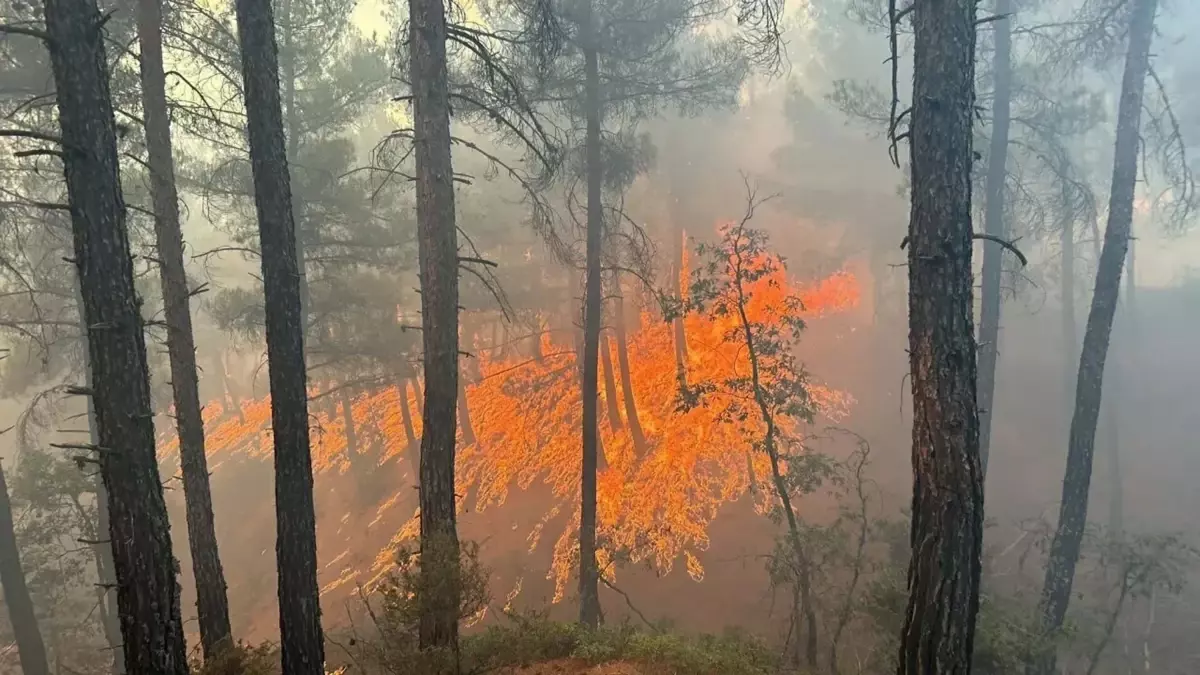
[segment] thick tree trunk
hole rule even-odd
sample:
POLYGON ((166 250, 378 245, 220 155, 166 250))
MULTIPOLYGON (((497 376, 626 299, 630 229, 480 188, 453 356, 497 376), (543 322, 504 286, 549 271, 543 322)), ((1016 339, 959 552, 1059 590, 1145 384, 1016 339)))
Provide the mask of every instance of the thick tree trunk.
POLYGON ((586 238, 586 266, 582 376, 582 458, 580 534, 580 623, 587 628, 598 628, 601 612, 598 591, 599 573, 596 555, 597 500, 597 481, 599 446, 598 419, 598 358, 602 316, 601 251, 604 223, 602 200, 603 171, 601 146, 602 100, 598 53, 595 44, 593 8, 590 1, 586 7, 584 47, 585 64, 587 207, 586 238))
POLYGON ((301 279, 281 109, 274 19, 270 0, 236 0, 238 35, 241 49, 250 154, 260 238, 262 274, 265 296, 265 323, 273 425, 281 661, 283 672, 293 675, 324 675, 324 648, 320 617, 312 469, 308 420, 307 375, 305 365, 301 279))
MULTIPOLYGON (((1130 36, 1119 107, 1108 221, 1098 266, 1096 282, 1080 355, 1074 413, 1072 419, 1058 525, 1050 550, 1040 608, 1042 630, 1048 638, 1060 631, 1067 611, 1086 522, 1096 434, 1101 405, 1104 369, 1117 306, 1123 266, 1128 248, 1136 184, 1141 112, 1158 0, 1135 0, 1131 13, 1130 36)), ((1028 669, 1029 675, 1050 675, 1057 672, 1055 651, 1052 646, 1032 656, 1028 669)))
POLYGON ((617 309, 615 313, 614 328, 616 335, 616 344, 625 411, 635 451, 640 455, 645 452, 647 445, 646 439, 639 419, 635 395, 633 390, 630 370, 625 323, 625 309, 620 287, 618 288, 617 309))
POLYGON ((26 675, 50 675, 50 669, 45 645, 37 619, 21 562, 7 485, 2 467, 0 467, 0 585, 3 589, 4 603, 7 607, 14 638, 17 645, 22 673, 26 675))
MULTIPOLYGON (((91 544, 97 577, 97 609, 107 644, 112 652, 111 672, 118 674, 125 673, 120 623, 116 607, 113 550, 108 536, 111 521, 108 503, 108 494, 101 475, 96 475, 94 481, 97 510, 97 520, 93 534, 96 543, 91 544)), ((89 444, 99 447, 100 443, 94 403, 90 395, 86 399, 89 444)), ((83 306, 81 280, 77 279, 77 301, 81 335, 87 336, 87 323, 83 316, 83 306)), ((83 357, 86 387, 94 389, 92 370, 87 345, 85 345, 83 357)))
MULTIPOLYGON (((1009 140, 1012 79, 1011 48, 1011 18, 994 20, 995 52, 993 63, 994 83, 992 114, 993 119, 985 191, 986 205, 984 217, 984 230, 988 235, 1002 239, 1007 238, 1005 203, 1006 168, 1009 140)), ((983 248, 982 287, 978 363, 979 447, 981 464, 985 480, 989 459, 1000 320, 1002 300, 1001 287, 1003 264, 1003 248, 998 242, 984 241, 983 248)), ((1012 0, 995 0, 995 16, 1007 16, 1013 11, 1012 0)))
MULTIPOLYGON (((412 84, 419 253, 425 381, 420 480, 420 518, 422 551, 438 550, 445 564, 458 564, 455 489, 455 422, 459 375, 457 235, 455 221, 455 197, 453 189, 447 72, 445 7, 442 0, 409 0, 410 80, 412 84)), ((445 589, 447 597, 422 597, 419 635, 421 647, 458 649, 458 588, 445 589)))
POLYGON ((94 0, 47 0, 44 8, 63 144, 63 161, 71 210, 75 263, 79 275, 92 375, 91 397, 94 403, 99 441, 94 448, 108 495, 110 527, 126 671, 132 675, 184 675, 188 670, 181 617, 179 589, 171 546, 170 529, 155 452, 155 437, 143 325, 134 279, 119 173, 116 137, 101 15, 94 0))
POLYGON ((601 339, 602 343, 599 350, 605 385, 607 412, 611 430, 615 432, 621 429, 623 425, 620 415, 617 393, 608 339, 602 335, 601 339))
POLYGON ((910 355, 913 407, 913 461, 914 477, 911 534, 912 554, 908 575, 909 597, 901 639, 899 675, 964 675, 970 673, 979 594, 983 525, 983 481, 979 450, 979 415, 976 397, 976 347, 973 323, 971 184, 974 105, 975 0, 920 2, 913 7, 914 75, 911 139, 912 204, 908 240, 910 355))
POLYGON ((182 479, 185 500, 188 541, 196 587, 198 624, 204 656, 209 660, 230 643, 232 635, 225 578, 218 551, 200 400, 195 346, 183 254, 183 244, 166 96, 162 43, 162 12, 160 0, 138 0, 137 14, 143 106, 152 202, 167 334, 167 341, 177 433, 179 438, 182 479))

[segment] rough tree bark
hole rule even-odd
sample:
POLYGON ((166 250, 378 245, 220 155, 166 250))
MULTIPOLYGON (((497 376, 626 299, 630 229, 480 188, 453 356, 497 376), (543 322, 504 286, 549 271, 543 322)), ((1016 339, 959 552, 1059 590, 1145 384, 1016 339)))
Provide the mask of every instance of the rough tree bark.
POLYGON ((162 9, 159 0, 138 0, 137 16, 143 108, 155 232, 163 297, 176 424, 180 445, 181 472, 185 500, 188 541, 196 587, 198 624, 204 656, 210 660, 230 642, 232 636, 225 578, 218 551, 200 400, 196 353, 183 252, 183 243, 165 87, 162 41, 162 9))
POLYGON ((280 97, 279 72, 273 11, 270 0, 236 0, 236 15, 244 82, 247 128, 260 240, 262 274, 265 297, 265 325, 273 427, 281 661, 283 672, 293 675, 324 675, 324 648, 320 615, 312 474, 300 274, 280 97))
MULTIPOLYGON (((1005 203, 1006 168, 1010 130, 1012 75, 1011 52, 1011 18, 1003 18, 993 22, 995 45, 993 64, 994 79, 991 134, 985 190, 984 232, 999 239, 1007 238, 1005 203)), ((978 356, 979 453, 983 474, 986 481, 990 447, 1000 320, 1002 300, 1001 286, 1003 263, 1003 246, 997 242, 985 241, 983 245, 982 285, 978 356)), ((1006 17, 1013 11, 1012 0, 995 0, 995 15, 1006 17)))
MULTIPOLYGON (((436 547, 446 556, 444 563, 457 564, 458 539, 456 525, 455 478, 456 408, 459 375, 458 342, 458 268, 447 76, 445 7, 442 0, 409 0, 410 80, 412 84, 418 233, 425 381, 420 480, 420 532, 422 552, 436 547)), ((456 648, 458 636, 457 598, 426 598, 422 602, 419 633, 421 647, 456 648)))
MULTIPOLYGON (((104 537, 109 533, 111 521, 108 504, 108 495, 102 476, 96 474, 94 481, 97 510, 97 520, 94 533, 96 541, 90 545, 97 574, 97 609, 107 644, 112 652, 111 672, 119 675, 125 672, 119 613, 115 606, 115 584, 113 551, 110 540, 104 537)), ((94 403, 91 396, 86 396, 86 401, 89 443, 97 448, 100 444, 94 403)), ((81 335, 87 335, 87 323, 83 315, 82 281, 77 279, 76 293, 81 335)), ((86 388, 94 389, 92 370, 87 346, 85 344, 83 356, 86 388)))
POLYGON ((913 407, 912 457, 914 474, 911 534, 912 556, 908 573, 909 598, 901 637, 899 675, 970 674, 979 593, 983 524, 983 481, 979 450, 979 416, 976 397, 976 348, 973 319, 971 186, 976 24, 976 0, 943 0, 913 4, 914 52, 913 106, 910 114, 912 202, 908 238, 910 355, 913 407))
POLYGON ((104 44, 103 20, 94 0, 49 0, 43 4, 62 135, 64 171, 71 210, 75 263, 80 280, 83 319, 86 324, 98 442, 93 448, 108 495, 112 549, 126 672, 132 675, 183 675, 188 672, 180 608, 180 595, 170 538, 170 529, 155 452, 155 439, 143 323, 135 287, 119 174, 116 133, 104 44))
POLYGON ((595 43, 593 8, 590 0, 585 10, 583 48, 585 60, 587 208, 586 225, 586 270, 584 312, 582 385, 582 459, 580 537, 580 624, 591 629, 599 626, 601 612, 598 591, 599 573, 596 552, 596 510, 599 443, 598 422, 598 357, 602 318, 601 249, 603 238, 602 184, 603 172, 601 145, 602 97, 598 55, 595 43))
POLYGON ((611 430, 615 432, 624 427, 619 410, 618 398, 608 340, 606 336, 601 336, 602 343, 599 350, 605 386, 607 414, 611 430))
POLYGON ((26 675, 51 675, 45 646, 22 566, 14 525, 10 499, 3 470, 0 466, 0 580, 18 652, 22 672, 26 675))
POLYGON ((635 395, 633 389, 629 363, 626 328, 625 307, 618 281, 615 318, 614 325, 618 362, 622 387, 625 412, 635 451, 640 455, 645 452, 647 444, 638 413, 635 395))
MULTIPOLYGON (((1071 425, 1058 524, 1051 546, 1040 605, 1041 627, 1047 638, 1053 637, 1061 628, 1067 611, 1086 522, 1096 434, 1101 405, 1104 372, 1131 230, 1137 173, 1141 112, 1158 0, 1135 0, 1130 18, 1129 41, 1119 104, 1108 220, 1098 266, 1094 290, 1080 355, 1074 411, 1071 425)), ((1052 644, 1031 656, 1027 671, 1030 675, 1051 675, 1057 671, 1055 650, 1052 644)))

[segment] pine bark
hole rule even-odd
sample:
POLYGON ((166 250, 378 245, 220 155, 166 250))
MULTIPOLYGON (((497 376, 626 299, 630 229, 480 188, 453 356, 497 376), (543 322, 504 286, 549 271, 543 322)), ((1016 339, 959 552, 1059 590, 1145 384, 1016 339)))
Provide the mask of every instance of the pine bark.
POLYGON ((0 580, 17 648, 22 672, 26 675, 51 675, 45 646, 22 566, 18 544, 16 537, 10 499, 3 468, 0 466, 0 580))
POLYGON ((116 136, 101 16, 94 0, 47 0, 44 10, 63 144, 63 162, 71 214, 76 268, 80 279, 83 319, 86 325, 98 439, 97 452, 102 479, 107 489, 115 576, 126 673, 133 675, 184 675, 188 670, 181 617, 177 565, 172 553, 169 524, 155 452, 155 438, 143 324, 134 279, 119 171, 116 136))
MULTIPOLYGON (((1012 77, 1011 50, 1011 18, 994 20, 995 52, 993 62, 994 77, 991 136, 985 190, 984 230, 988 235, 1002 239, 1007 238, 1005 202, 1006 170, 1010 130, 1012 77)), ((998 242, 984 241, 983 246, 982 284, 978 363, 978 394, 980 434, 979 441, 980 458, 985 481, 989 460, 1000 321, 1002 301, 1001 286, 1003 266, 1003 248, 998 242)), ((1013 11, 1012 0, 995 0, 995 16, 1008 16, 1013 11)))
MULTIPOLYGON (((1098 266, 1093 296, 1081 349, 1058 525, 1051 546, 1040 605, 1041 627, 1047 637, 1054 637, 1062 627, 1068 607, 1086 522, 1097 427, 1100 414, 1105 365, 1118 301, 1123 267, 1129 244, 1136 184, 1141 112, 1158 0, 1135 0, 1132 8, 1128 47, 1119 106, 1108 220, 1098 266)), ((1051 675, 1057 671, 1055 650, 1052 645, 1032 656, 1027 671, 1031 675, 1051 675)))
MULTIPOLYGON (((442 0, 409 0, 409 41, 415 152, 417 215, 425 376, 420 481, 420 533, 422 551, 436 550, 445 555, 445 564, 457 564, 458 539, 456 523, 455 479, 456 409, 459 375, 457 235, 455 221, 455 198, 452 180, 451 143, 447 73, 445 8, 442 0)), ((457 598, 425 598, 421 602, 419 637, 422 648, 456 648, 458 637, 457 598)), ((457 587, 446 591, 457 593, 457 587)))
POLYGON ((320 617, 312 469, 309 432, 300 267, 298 256, 280 97, 278 60, 273 12, 270 0, 236 0, 236 12, 242 64, 249 145, 259 229, 263 285, 265 292, 265 321, 274 446, 278 587, 282 671, 291 675, 324 675, 324 648, 320 617))
POLYGON ((599 449, 598 410, 598 358, 602 316, 601 249, 603 238, 602 184, 603 172, 601 145, 602 99, 598 54, 596 50, 591 1, 585 9, 584 32, 586 132, 585 147, 587 176, 586 261, 582 379, 582 439, 580 537, 579 620, 584 627, 597 628, 600 622, 599 573, 596 553, 597 503, 597 480, 599 449))
POLYGON ((908 239, 910 362, 914 414, 912 445, 914 478, 911 533, 912 556, 908 574, 909 598, 900 639, 899 675, 970 674, 980 582, 983 523, 983 480, 980 460, 975 336, 973 328, 972 229, 971 207, 972 139, 975 100, 974 69, 976 0, 943 0, 913 5, 914 74, 911 140, 912 203, 908 239))
POLYGON ((155 232, 163 297, 176 424, 180 445, 181 470, 186 509, 187 531, 197 595, 198 624, 204 656, 210 660, 230 642, 232 636, 225 578, 218 551, 200 400, 196 353, 183 252, 183 243, 165 87, 162 41, 162 10, 159 0, 138 0, 137 15, 143 106, 155 232))

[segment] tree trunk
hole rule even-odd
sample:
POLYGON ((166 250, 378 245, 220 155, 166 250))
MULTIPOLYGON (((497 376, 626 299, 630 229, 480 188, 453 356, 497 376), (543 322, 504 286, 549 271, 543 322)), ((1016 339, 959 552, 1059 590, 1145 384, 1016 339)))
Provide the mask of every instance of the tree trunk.
POLYGON ((601 148, 602 99, 592 2, 588 1, 586 9, 584 47, 585 64, 587 207, 586 238, 586 268, 582 376, 582 456, 580 538, 580 623, 587 628, 598 628, 601 613, 598 591, 599 573, 596 555, 598 445, 598 359, 602 312, 601 273, 601 249, 603 238, 602 184, 604 171, 601 148))
POLYGON ((909 599, 902 632, 898 673, 902 675, 970 674, 980 581, 983 525, 983 480, 979 449, 979 416, 976 397, 976 347, 973 326, 971 187, 976 0, 919 2, 913 8, 914 74, 911 143, 912 204, 908 240, 910 355, 913 407, 913 463, 914 477, 911 534, 912 554, 908 574, 909 599))
MULTIPOLYGON (((683 277, 683 252, 686 235, 678 214, 673 214, 672 221, 672 261, 671 270, 672 288, 681 300, 686 282, 683 277)), ((682 316, 678 316, 673 319, 673 331, 675 346, 675 354, 677 375, 681 387, 687 387, 687 367, 688 353, 685 328, 682 316)), ((677 198, 672 202, 677 203, 677 198)))
POLYGON ((240 422, 245 423, 245 416, 241 406, 241 401, 236 388, 231 384, 226 361, 226 356, 219 350, 216 354, 215 363, 218 369, 224 394, 229 406, 234 414, 236 414, 240 422))
POLYGON ((602 343, 599 350, 605 385, 607 412, 611 430, 615 432, 621 429, 623 425, 619 411, 618 398, 609 345, 606 336, 601 336, 602 343))
MULTIPOLYGON (((1003 239, 1007 238, 1005 202, 1006 168, 1009 140, 1012 79, 1011 50, 1011 18, 994 20, 995 52, 993 63, 994 83, 992 114, 993 118, 985 192, 984 230, 988 235, 1003 239)), ((998 242, 984 241, 983 248, 981 310, 978 362, 979 447, 981 464, 985 482, 989 459, 1002 295, 1003 248, 998 242)), ((995 0, 995 16, 1007 16, 1013 11, 1012 0, 995 0)))
POLYGON ((179 589, 170 538, 170 529, 155 452, 155 436, 142 317, 135 287, 119 172, 116 137, 101 15, 94 0, 47 0, 44 10, 62 134, 64 171, 71 209, 75 263, 79 275, 92 376, 91 389, 99 439, 94 449, 108 496, 110 528, 126 672, 132 675, 184 675, 188 670, 181 617, 179 589))
POLYGON ((241 49, 250 154, 259 227, 263 285, 265 290, 265 321, 274 446, 278 587, 282 671, 291 675, 324 675, 324 648, 320 614, 314 508, 301 293, 301 277, 282 118, 273 12, 270 0, 236 0, 238 35, 241 49))
MULTIPOLYGON (((1078 342, 1075 297, 1075 242, 1074 223, 1069 216, 1064 218, 1060 233, 1061 250, 1060 261, 1062 316, 1062 350, 1064 363, 1063 384, 1064 402, 1071 403, 1076 372, 1074 367, 1078 357, 1078 342)), ((1064 198, 1064 209, 1068 207, 1064 198)))
POLYGON ((463 445, 470 445, 476 443, 476 437, 473 428, 470 415, 467 398, 467 393, 465 381, 466 377, 460 373, 457 390, 457 409, 459 427, 463 436, 463 445))
POLYGON ((22 672, 26 675, 51 675, 46 650, 22 567, 7 485, 2 467, 0 467, 0 580, 18 652, 22 672))
POLYGON ((143 106, 155 231, 167 334, 167 342, 186 511, 187 534, 196 588, 198 624, 205 660, 211 659, 232 640, 225 578, 218 551, 199 391, 196 353, 183 252, 183 245, 165 86, 162 43, 162 12, 160 0, 138 0, 137 15, 143 106))
POLYGON ((620 287, 618 287, 616 316, 614 323, 616 338, 617 354, 623 393, 625 412, 634 446, 636 452, 640 455, 646 451, 647 442, 639 420, 635 394, 633 390, 629 362, 625 324, 625 309, 620 287))
MULTIPOLYGON (((97 609, 107 644, 112 653, 111 672, 119 675, 125 673, 121 631, 118 612, 114 607, 115 599, 115 584, 113 552, 110 540, 105 538, 110 531, 111 521, 108 504, 108 494, 101 475, 95 475, 94 481, 97 510, 97 519, 93 536, 96 542, 91 545, 97 577, 97 609)), ((91 396, 86 396, 88 439, 92 446, 100 446, 94 403, 91 396)), ((81 335, 87 336, 87 323, 83 316, 82 281, 77 279, 77 302, 81 335)), ((85 343, 83 356, 86 388, 94 389, 89 350, 85 343)))
MULTIPOLYGON (((409 378, 401 377, 396 385, 403 424, 406 436, 406 451, 409 455, 412 472, 412 479, 414 483, 419 481, 420 471, 420 461, 419 442, 415 435, 408 393, 409 378)), ((415 396, 419 398, 421 392, 417 391, 415 396)))
POLYGON ((353 398, 349 388, 343 388, 340 393, 340 406, 347 445, 347 454, 352 462, 360 456, 359 450, 357 432, 353 414, 353 398))
MULTIPOLYGON (((1048 638, 1056 635, 1065 619, 1086 522, 1096 433, 1101 404, 1104 369, 1118 300, 1122 271, 1129 241, 1137 174, 1141 111, 1158 0, 1136 0, 1131 13, 1130 36, 1119 107, 1108 220, 1098 266, 1094 292, 1080 355, 1074 414, 1072 418, 1058 525, 1050 550, 1040 608, 1042 630, 1048 638)), ((1057 671, 1055 650, 1051 646, 1032 656, 1028 669, 1029 675, 1051 675, 1057 671)))
MULTIPOLYGON (((456 520, 455 481, 456 408, 459 374, 458 341, 458 269, 447 74, 445 8, 442 0, 409 0, 410 81, 412 85, 418 233, 425 379, 423 429, 421 447, 420 496, 421 547, 424 552, 435 547, 446 554, 445 564, 458 564, 456 520)), ((445 590, 454 597, 436 598, 428 594, 419 600, 421 607, 419 634, 421 647, 458 648, 458 587, 445 590)))

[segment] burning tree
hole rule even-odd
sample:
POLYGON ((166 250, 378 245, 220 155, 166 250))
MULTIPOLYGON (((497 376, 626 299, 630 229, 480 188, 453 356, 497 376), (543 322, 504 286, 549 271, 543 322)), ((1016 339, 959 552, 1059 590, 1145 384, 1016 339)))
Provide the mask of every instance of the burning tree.
POLYGON ((809 491, 828 468, 820 456, 805 451, 799 432, 800 425, 813 421, 816 409, 809 391, 808 374, 794 353, 804 326, 802 298, 797 294, 786 294, 764 307, 753 307, 764 302, 754 290, 765 280, 767 291, 775 290, 786 268, 780 258, 768 252, 766 233, 747 227, 761 202, 751 189, 746 213, 740 222, 720 228, 718 244, 697 246, 697 253, 707 260, 694 271, 687 303, 688 311, 706 314, 713 321, 733 320, 720 340, 744 350, 749 371, 740 369, 718 381, 701 381, 681 386, 680 405, 685 408, 701 403, 715 408, 718 421, 740 425, 750 441, 749 452, 766 456, 779 509, 786 526, 794 593, 792 618, 797 626, 803 621, 805 628, 805 657, 809 668, 817 667, 817 615, 811 590, 812 566, 801 540, 801 529, 792 497, 799 492, 809 491))

